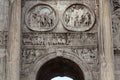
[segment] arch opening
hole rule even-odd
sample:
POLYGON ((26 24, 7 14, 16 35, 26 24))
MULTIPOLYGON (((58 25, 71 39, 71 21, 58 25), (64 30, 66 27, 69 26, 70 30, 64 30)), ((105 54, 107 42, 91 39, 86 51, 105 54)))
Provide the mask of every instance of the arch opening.
POLYGON ((83 71, 81 69, 76 63, 68 59, 60 57, 59 57, 52 59, 47 62, 41 67, 37 73, 36 80, 54 80, 56 78, 60 80, 61 77, 61 80, 65 80, 63 79, 67 80, 69 77, 69 80, 71 79, 72 80, 85 80, 84 77, 83 71))
POLYGON ((55 77, 49 80, 74 80, 72 78, 65 76, 62 77, 58 76, 56 77, 55 77))

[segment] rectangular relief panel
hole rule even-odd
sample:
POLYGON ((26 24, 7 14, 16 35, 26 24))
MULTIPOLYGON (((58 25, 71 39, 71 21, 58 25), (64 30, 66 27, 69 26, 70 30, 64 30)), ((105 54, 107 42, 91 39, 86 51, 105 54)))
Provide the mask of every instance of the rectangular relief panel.
POLYGON ((8 28, 9 22, 8 24, 9 20, 9 1, 7 0, 0 0, 0 80, 6 80, 6 54, 7 52, 6 51, 7 47, 6 49, 7 43, 7 34, 8 28))
POLYGON ((7 46, 7 32, 3 32, 5 31, 1 32, 0 33, 0 80, 6 80, 6 68, 7 70, 6 63, 7 63, 6 60, 7 46))
POLYGON ((111 5, 112 11, 111 9, 112 13, 112 22, 113 36, 113 43, 114 47, 115 61, 115 80, 119 80, 120 78, 120 63, 119 65, 120 59, 119 60, 120 56, 120 0, 111 0, 111 5))
MULTIPOLYGON (((44 57, 57 50, 67 51, 80 58, 84 60, 89 67, 89 70, 91 73, 93 80, 99 80, 99 53, 98 45, 99 47, 98 38, 98 31, 99 23, 98 25, 99 19, 99 9, 98 4, 99 4, 97 0, 44 0, 35 1, 33 0, 23 0, 22 3, 22 50, 21 49, 22 54, 21 58, 22 62, 21 76, 21 80, 29 80, 29 78, 28 78, 32 72, 32 70, 34 67, 34 65, 39 59, 44 57)), ((60 55, 59 53, 55 55, 60 55)))

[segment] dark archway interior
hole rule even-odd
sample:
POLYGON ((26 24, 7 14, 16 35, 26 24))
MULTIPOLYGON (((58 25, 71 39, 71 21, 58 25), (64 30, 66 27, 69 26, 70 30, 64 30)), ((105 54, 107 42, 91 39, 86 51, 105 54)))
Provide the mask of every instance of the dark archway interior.
POLYGON ((72 61, 61 57, 56 57, 58 58, 55 58, 45 63, 40 69, 37 74, 36 79, 37 80, 50 80, 55 77, 58 76, 62 76, 60 77, 65 76, 66 76, 71 78, 75 80, 84 80, 84 76, 82 71, 78 65, 72 61))

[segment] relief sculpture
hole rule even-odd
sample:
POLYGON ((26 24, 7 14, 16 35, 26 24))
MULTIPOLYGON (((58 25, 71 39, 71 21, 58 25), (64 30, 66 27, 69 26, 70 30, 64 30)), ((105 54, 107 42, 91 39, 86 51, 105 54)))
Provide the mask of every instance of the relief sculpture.
MULTIPOLYGON (((97 59, 97 55, 98 51, 97 53, 97 48, 93 48, 89 49, 90 48, 86 49, 87 48, 83 49, 82 48, 81 52, 78 53, 82 53, 81 54, 83 58, 84 60, 85 58, 85 61, 89 64, 94 64, 94 61, 98 60, 97 59)), ((80 50, 79 49, 79 51, 80 51, 80 50)))
POLYGON ((115 70, 115 80, 119 80, 120 78, 120 66, 119 61, 120 63, 119 59, 120 59, 119 53, 120 55, 120 0, 111 0, 112 11, 111 9, 112 13, 112 23, 113 37, 113 43, 114 47, 113 45, 114 49, 114 58, 115 62, 114 60, 115 64, 114 63, 115 70), (118 68, 116 71, 117 66, 118 68))
POLYGON ((57 22, 57 17, 56 13, 53 8, 46 4, 38 4, 34 6, 28 10, 25 16, 26 16, 25 19, 27 25, 29 29, 36 31, 47 31, 52 29, 56 26, 57 22))
POLYGON ((35 60, 39 57, 40 57, 46 53, 44 50, 36 49, 23 49, 22 56, 23 62, 26 64, 30 64, 34 63, 35 60))
POLYGON ((113 22, 112 20, 113 27, 111 28, 113 28, 113 32, 114 36, 117 35, 118 31, 119 32, 120 21, 120 17, 119 19, 120 15, 120 9, 116 10, 113 14, 112 17, 113 22))
POLYGON ((5 48, 5 47, 7 44, 7 36, 8 32, 0 32, 0 47, 5 48))
MULTIPOLYGON (((113 34, 114 46, 114 50, 117 50, 119 51, 120 49, 120 0, 115 0, 111 1, 113 2, 113 8, 112 12, 113 10, 112 15, 112 26, 113 34)), ((118 51, 116 51, 114 51, 116 52, 118 51)))
POLYGON ((91 70, 95 70, 95 67, 99 66, 97 65, 98 63, 98 49, 95 47, 91 47, 89 48, 78 48, 80 49, 75 48, 71 48, 72 52, 76 53, 76 54, 80 57, 87 63, 88 63, 91 68, 91 70))
MULTIPOLYGON (((22 51, 22 74, 24 77, 27 73, 28 75, 31 70, 31 66, 37 61, 41 58, 42 58, 46 55, 51 54, 56 54, 56 53, 60 55, 60 54, 64 54, 63 55, 70 51, 70 52, 74 52, 70 54, 73 54, 80 57, 80 59, 81 57, 83 61, 88 64, 91 71, 92 72, 97 73, 98 71, 98 51, 96 47, 82 48, 77 47, 75 48, 73 47, 69 48, 67 47, 63 48, 53 47, 51 48, 55 50, 48 52, 47 51, 49 50, 45 49, 34 49, 26 48, 25 50, 25 47, 22 51)), ((96 77, 95 75, 94 77, 96 77)))
POLYGON ((99 71, 99 66, 98 68, 99 64, 99 63, 98 59, 99 61, 98 56, 98 49, 94 47, 95 48, 88 48, 78 49, 78 53, 80 58, 81 56, 86 63, 87 61, 87 63, 89 66, 89 68, 93 74, 93 80, 99 80, 99 75, 98 77, 99 71))
POLYGON ((65 26, 64 24, 65 28, 69 29, 67 30, 80 31, 84 31, 89 29, 93 26, 95 19, 94 13, 86 6, 82 4, 74 4, 72 5, 66 9, 66 10, 63 16, 65 17, 63 18, 64 20, 63 19, 65 26))
POLYGON ((119 7, 120 9, 120 0, 112 0, 113 7, 112 5, 113 11, 114 11, 118 9, 119 7))
MULTIPOLYGON (((94 28, 95 19, 95 15, 92 9, 94 10, 93 8, 81 3, 72 3, 74 4, 68 3, 68 5, 66 0, 65 3, 60 1, 60 5, 56 2, 57 3, 52 3, 52 1, 44 4, 43 2, 39 3, 39 2, 33 6, 34 1, 26 2, 25 0, 25 7, 22 9, 28 11, 22 11, 27 13, 23 14, 26 17, 22 20, 25 20, 25 26, 23 22, 23 24, 22 43, 21 64, 21 76, 23 79, 21 80, 27 80, 27 77, 31 72, 37 62, 44 60, 45 57, 46 61, 48 57, 52 58, 52 56, 55 57, 64 57, 66 56, 71 57, 70 59, 72 60, 72 57, 76 57, 80 59, 83 65, 85 62, 86 67, 89 67, 91 73, 97 73, 98 71, 98 47, 97 49, 98 43, 98 32, 96 31, 87 31, 90 30, 93 26, 94 28), (64 6, 60 8, 60 9, 61 10, 57 9, 61 4, 64 6), (60 18, 60 21, 58 25, 57 24, 59 20, 60 18), (33 7, 31 7, 27 6, 29 5, 33 7), (26 25, 27 27, 29 29, 26 29, 26 25), (52 7, 55 6, 56 6, 56 8, 52 7), (63 10, 61 9, 64 8, 63 10), (62 30, 57 30, 60 29, 62 30), (59 13, 59 17, 58 15, 59 13)), ((98 74, 92 76, 95 78, 92 80, 98 80, 100 79, 96 78, 98 74)))
POLYGON ((7 51, 6 45, 7 47, 7 42, 8 32, 2 31, 0 33, 0 80, 5 80, 5 75, 6 71, 5 73, 6 66, 5 68, 6 60, 5 62, 6 58, 6 49, 7 51))
POLYGON ((26 48, 22 50, 22 75, 26 75, 23 73, 29 73, 30 71, 30 67, 33 63, 34 64, 35 61, 39 60, 39 58, 43 56, 46 52, 46 51, 42 49, 43 50, 39 49, 32 49, 26 48))
POLYGON ((2 57, 2 59, 0 55, 0 79, 1 80, 5 80, 5 57, 2 57))
POLYGON ((43 46, 48 45, 63 45, 72 46, 76 46, 91 45, 97 45, 97 33, 27 33, 23 34, 23 45, 39 45, 43 46))

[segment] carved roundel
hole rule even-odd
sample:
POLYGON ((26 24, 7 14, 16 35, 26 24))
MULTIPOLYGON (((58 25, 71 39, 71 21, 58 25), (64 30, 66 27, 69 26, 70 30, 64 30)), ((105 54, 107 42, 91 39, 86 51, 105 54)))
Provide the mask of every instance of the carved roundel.
POLYGON ((47 31, 53 29, 57 24, 58 20, 57 15, 54 9, 50 6, 46 4, 39 4, 32 6, 26 13, 25 17, 25 21, 27 25, 28 28, 35 31, 47 31))
POLYGON ((95 21, 95 16, 92 10, 90 9, 86 6, 82 4, 80 4, 76 3, 78 4, 73 4, 68 7, 65 11, 63 15, 63 23, 65 28, 69 30, 76 31, 85 31, 90 29, 93 25, 95 21))
POLYGON ((120 23, 120 9, 119 9, 115 11, 112 16, 112 24, 113 34, 114 36, 118 34, 120 27, 119 29, 120 23))

